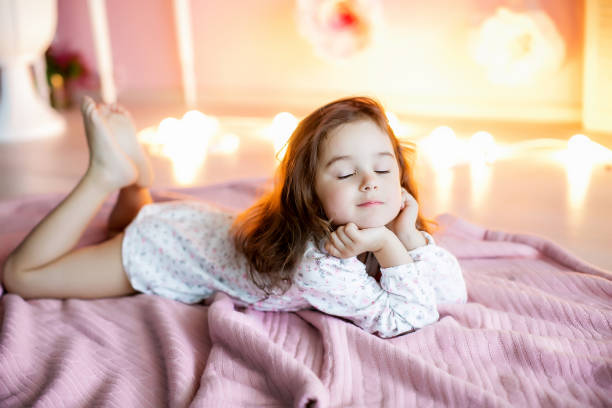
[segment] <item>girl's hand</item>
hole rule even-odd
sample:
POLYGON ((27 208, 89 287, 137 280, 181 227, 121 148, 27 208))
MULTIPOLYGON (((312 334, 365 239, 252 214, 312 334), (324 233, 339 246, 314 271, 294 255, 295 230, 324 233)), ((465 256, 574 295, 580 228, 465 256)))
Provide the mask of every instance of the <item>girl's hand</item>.
POLYGON ((353 223, 348 223, 337 228, 331 235, 329 240, 325 245, 325 249, 333 256, 340 258, 349 258, 365 252, 378 252, 385 244, 385 240, 389 237, 390 231, 386 226, 372 228, 360 229, 353 223))
POLYGON ((387 226, 400 240, 408 251, 420 246, 426 245, 426 241, 422 234, 416 229, 416 220, 418 216, 418 203, 410 193, 406 189, 402 188, 402 197, 403 199, 400 211, 396 218, 392 221, 387 226))
POLYGON ((418 214, 418 203, 410 193, 406 189, 402 188, 402 205, 399 213, 393 221, 388 224, 388 228, 399 237, 414 233, 416 230, 416 221, 418 214))

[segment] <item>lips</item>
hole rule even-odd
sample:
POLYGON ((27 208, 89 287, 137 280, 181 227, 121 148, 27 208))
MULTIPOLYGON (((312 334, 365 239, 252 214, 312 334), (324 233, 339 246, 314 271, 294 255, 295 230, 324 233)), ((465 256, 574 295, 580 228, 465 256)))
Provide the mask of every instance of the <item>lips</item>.
POLYGON ((369 207, 373 206, 382 205, 383 203, 384 202, 376 201, 368 201, 357 205, 360 207, 369 207))

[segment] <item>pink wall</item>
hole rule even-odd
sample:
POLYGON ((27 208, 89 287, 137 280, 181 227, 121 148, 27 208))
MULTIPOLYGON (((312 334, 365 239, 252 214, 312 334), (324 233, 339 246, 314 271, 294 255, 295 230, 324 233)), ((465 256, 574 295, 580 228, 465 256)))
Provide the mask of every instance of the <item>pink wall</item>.
MULTIPOLYGON (((398 113, 411 113, 529 119, 574 120, 578 118, 581 104, 583 0, 499 1, 472 0, 466 1, 441 0, 432 3, 382 0, 385 24, 378 41, 366 53, 343 64, 332 64, 317 57, 308 43, 298 32, 295 17, 296 2, 288 0, 192 0, 192 11, 198 93, 201 101, 248 106, 270 105, 288 109, 310 108, 335 97, 363 93, 376 96, 398 113), (466 46, 467 34, 498 7, 506 5, 518 10, 538 5, 553 18, 566 44, 567 56, 561 70, 532 84, 510 87, 491 84, 485 80, 482 70, 469 56, 466 46)), ((180 95, 180 72, 171 0, 108 0, 107 4, 116 79, 120 99, 135 98, 162 99, 171 95, 180 95)), ((55 46, 78 50, 94 70, 95 64, 86 2, 81 0, 59 0, 59 19, 55 46)))
MULTIPOLYGON (((151 1, 141 0, 137 1, 107 0, 107 11, 116 83, 120 94, 144 90, 175 89, 180 88, 180 70, 173 22, 172 5, 170 1, 155 0, 151 1)), ((78 51, 92 70, 96 72, 96 62, 87 6, 87 2, 82 0, 58 0, 58 27, 53 46, 78 51)))

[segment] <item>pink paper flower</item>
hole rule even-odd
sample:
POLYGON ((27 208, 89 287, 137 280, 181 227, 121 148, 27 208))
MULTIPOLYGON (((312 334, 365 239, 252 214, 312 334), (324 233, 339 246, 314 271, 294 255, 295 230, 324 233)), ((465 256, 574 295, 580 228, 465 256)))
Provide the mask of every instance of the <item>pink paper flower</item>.
POLYGON ((371 42, 373 32, 381 14, 380 0, 298 0, 297 18, 301 34, 312 44, 317 55, 330 59, 340 59, 349 57, 365 49, 371 42))
POLYGON ((548 73, 557 71, 561 66, 565 57, 565 44, 553 21, 545 12, 538 10, 521 13, 515 12, 505 8, 498 8, 496 13, 485 20, 482 24, 472 35, 470 45, 473 58, 477 63, 485 68, 488 80, 493 83, 506 85, 531 84, 539 77, 548 73))

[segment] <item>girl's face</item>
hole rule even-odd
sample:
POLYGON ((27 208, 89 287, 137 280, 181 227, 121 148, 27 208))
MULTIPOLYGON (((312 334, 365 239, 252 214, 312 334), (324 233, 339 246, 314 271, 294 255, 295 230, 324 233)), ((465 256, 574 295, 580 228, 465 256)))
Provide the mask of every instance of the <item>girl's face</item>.
POLYGON ((371 120, 364 119, 339 126, 330 132, 322 144, 315 177, 315 191, 322 205, 327 218, 335 225, 343 225, 351 221, 361 228, 379 227, 390 223, 399 213, 402 199, 398 161, 388 135, 371 120))

